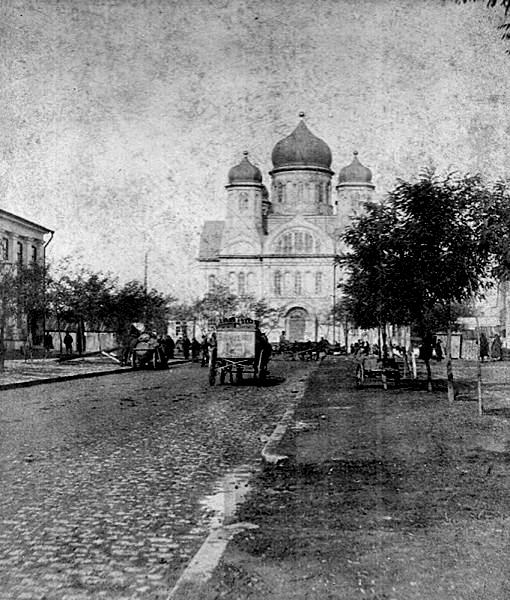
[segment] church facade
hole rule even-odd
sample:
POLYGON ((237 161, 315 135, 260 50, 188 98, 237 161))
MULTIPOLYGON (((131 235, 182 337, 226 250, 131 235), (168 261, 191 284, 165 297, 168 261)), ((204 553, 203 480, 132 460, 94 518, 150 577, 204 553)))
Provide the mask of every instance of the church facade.
POLYGON ((311 132, 300 113, 301 119, 292 133, 276 143, 271 154, 273 168, 269 173, 269 186, 265 185, 261 171, 250 160, 246 151, 240 163, 230 169, 226 186, 227 208, 224 221, 206 221, 202 230, 198 260, 202 269, 205 290, 211 290, 220 282, 228 285, 233 293, 265 300, 269 305, 279 309, 279 320, 273 324, 269 339, 276 340, 282 330, 290 341, 314 340, 324 336, 331 341, 343 341, 343 324, 334 324, 331 314, 336 297, 340 274, 334 265, 334 259, 342 250, 340 236, 349 221, 374 194, 371 171, 360 163, 356 151, 351 163, 340 170, 336 179, 332 167, 332 154, 328 145, 311 132))

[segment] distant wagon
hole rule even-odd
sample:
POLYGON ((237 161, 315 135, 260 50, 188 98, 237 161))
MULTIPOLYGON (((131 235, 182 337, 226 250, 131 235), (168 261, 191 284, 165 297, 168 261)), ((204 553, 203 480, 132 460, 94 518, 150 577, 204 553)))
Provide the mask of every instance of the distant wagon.
POLYGON ((209 369, 209 385, 215 385, 218 376, 220 383, 224 383, 228 375, 230 383, 240 383, 246 374, 251 374, 255 380, 260 382, 267 377, 267 367, 271 354, 271 347, 265 335, 259 330, 257 322, 251 319, 231 318, 219 324, 214 335, 210 354, 209 369))
POLYGON ((167 360, 163 349, 157 338, 149 336, 148 334, 143 334, 142 333, 131 350, 131 365, 133 369, 146 368, 151 368, 155 369, 167 367, 167 360))

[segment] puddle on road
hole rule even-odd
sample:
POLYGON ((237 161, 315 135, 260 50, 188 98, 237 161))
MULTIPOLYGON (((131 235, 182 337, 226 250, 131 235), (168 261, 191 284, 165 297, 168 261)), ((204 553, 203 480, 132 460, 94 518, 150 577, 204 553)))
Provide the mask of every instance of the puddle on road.
POLYGON ((212 511, 213 515, 209 525, 211 529, 231 524, 235 521, 236 508, 240 505, 251 488, 249 483, 255 472, 256 468, 245 465, 243 465, 229 472, 217 482, 215 486, 216 492, 205 497, 200 503, 207 511, 212 511))

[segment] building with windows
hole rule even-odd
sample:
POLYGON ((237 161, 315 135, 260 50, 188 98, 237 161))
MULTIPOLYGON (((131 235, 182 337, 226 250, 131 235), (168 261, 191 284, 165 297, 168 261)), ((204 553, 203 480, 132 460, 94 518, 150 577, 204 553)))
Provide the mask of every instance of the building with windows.
MULTIPOLYGON (((53 232, 45 227, 30 221, 7 211, 0 209, 0 269, 12 269, 19 265, 28 265, 32 263, 45 263, 45 248, 53 236, 53 232)), ((4 335, 4 342, 8 350, 17 349, 26 339, 29 332, 28 325, 22 315, 18 314, 17 318, 7 320, 4 335)), ((42 323, 33 323, 31 333, 33 338, 42 337, 42 323)))
POLYGON ((309 130, 301 113, 301 119, 294 131, 275 145, 272 152, 272 167, 268 188, 264 183, 261 171, 251 162, 246 151, 240 163, 230 169, 226 186, 227 206, 225 221, 205 221, 200 241, 199 260, 203 273, 205 290, 212 290, 218 282, 227 283, 232 291, 242 297, 247 295, 266 300, 269 305, 282 308, 284 315, 271 331, 271 339, 276 340, 283 329, 289 341, 315 340, 325 335, 330 341, 343 339, 343 326, 339 323, 334 327, 331 317, 339 275, 334 265, 334 257, 341 252, 340 235, 349 221, 374 194, 371 170, 362 165, 355 151, 351 163, 340 170, 336 180, 332 168, 332 154, 328 145, 309 130))

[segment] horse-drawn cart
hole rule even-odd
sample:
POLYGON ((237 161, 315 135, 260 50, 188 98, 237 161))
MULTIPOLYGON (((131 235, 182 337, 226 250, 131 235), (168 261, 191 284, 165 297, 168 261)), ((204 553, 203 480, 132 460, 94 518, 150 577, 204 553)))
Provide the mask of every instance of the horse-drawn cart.
POLYGON ((166 367, 167 362, 166 357, 159 341, 154 337, 152 337, 147 334, 142 334, 135 343, 131 350, 131 364, 133 369, 144 368, 151 368, 156 369, 166 367))
POLYGON ((271 347, 265 335, 261 333, 256 322, 250 319, 231 319, 218 325, 215 335, 215 339, 211 348, 209 366, 209 382, 211 386, 215 384, 217 375, 220 383, 224 383, 228 374, 230 383, 240 383, 246 374, 252 374, 255 381, 263 381, 267 375, 267 366, 271 353, 271 347))
POLYGON ((381 382, 386 391, 389 381, 393 382, 395 386, 399 386, 403 368, 403 363, 399 363, 396 359, 392 358, 382 359, 376 355, 361 355, 356 357, 356 385, 360 388, 370 381, 373 382, 381 382))

